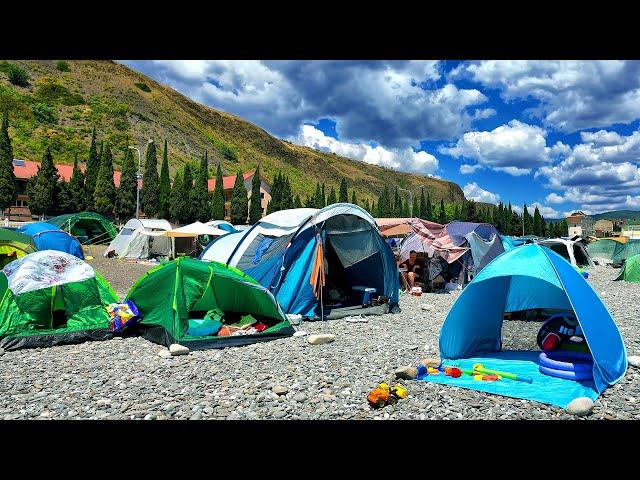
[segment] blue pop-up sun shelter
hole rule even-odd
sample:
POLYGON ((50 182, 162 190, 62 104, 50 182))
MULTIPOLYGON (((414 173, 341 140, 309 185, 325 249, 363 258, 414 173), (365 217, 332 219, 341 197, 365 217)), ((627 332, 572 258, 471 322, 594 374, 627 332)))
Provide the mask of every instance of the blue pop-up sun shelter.
MULTIPOLYGON (((594 381, 581 384, 589 393, 580 393, 596 398, 606 387, 615 383, 622 378, 627 368, 627 357, 622 337, 610 313, 587 281, 563 258, 549 249, 535 244, 531 244, 505 252, 484 268, 465 288, 447 315, 440 334, 440 352, 443 359, 461 359, 485 355, 490 357, 502 349, 502 330, 504 313, 537 308, 567 310, 574 312, 593 357, 593 369, 594 381)), ((510 395, 508 391, 493 392, 565 406, 570 398, 562 397, 563 386, 570 381, 557 379, 541 374, 539 383, 517 385, 522 391, 516 395, 510 395), (557 382, 545 391, 545 382, 557 382)), ((493 384, 482 389, 486 391, 504 387, 496 385, 504 382, 474 382, 478 384, 493 384)), ((527 352, 536 357, 538 352, 527 352)))
POLYGON ((54 250, 68 253, 84 260, 84 256, 80 242, 75 237, 53 225, 46 222, 35 222, 23 226, 18 229, 18 232, 31 236, 38 250, 54 250))
POLYGON ((361 306, 363 298, 363 287, 376 288, 376 294, 390 297, 389 306, 392 312, 397 310, 399 285, 396 263, 392 251, 380 234, 375 221, 366 211, 355 205, 338 203, 319 210, 306 208, 279 211, 266 216, 247 231, 224 235, 209 245, 201 256, 200 260, 215 260, 237 268, 249 275, 273 293, 285 312, 313 318, 320 314, 320 302, 314 293, 312 280, 319 265, 326 264, 326 285, 333 285, 347 297, 334 302, 334 308, 325 307, 329 302, 337 299, 323 298, 324 314, 340 315, 339 309, 361 306), (317 258, 320 243, 322 259, 317 258))

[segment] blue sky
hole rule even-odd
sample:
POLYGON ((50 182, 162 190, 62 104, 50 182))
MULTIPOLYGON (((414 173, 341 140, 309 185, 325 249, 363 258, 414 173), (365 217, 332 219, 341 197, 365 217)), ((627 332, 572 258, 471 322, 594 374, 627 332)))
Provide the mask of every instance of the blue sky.
POLYGON ((459 183, 468 198, 494 203, 535 204, 547 218, 557 218, 579 208, 590 214, 615 209, 640 209, 640 61, 219 61, 158 61, 125 61, 121 62, 166 84, 197 101, 251 121, 277 137, 365 162, 437 177, 459 183))

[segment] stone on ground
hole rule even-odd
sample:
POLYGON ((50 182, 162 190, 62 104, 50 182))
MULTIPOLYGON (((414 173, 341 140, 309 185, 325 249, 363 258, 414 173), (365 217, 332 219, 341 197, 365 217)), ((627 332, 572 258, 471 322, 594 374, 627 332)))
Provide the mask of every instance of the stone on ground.
POLYGON ((575 399, 569 403, 566 408, 566 412, 573 415, 580 416, 584 416, 589 415, 592 411, 594 406, 594 402, 590 398, 586 397, 580 397, 575 399))
POLYGON ((397 368, 394 373, 397 379, 404 379, 411 380, 416 378, 418 374, 418 370, 414 367, 408 366, 397 368))
POLYGON ((335 339, 335 335, 331 334, 316 334, 314 335, 310 335, 307 339, 308 343, 312 345, 320 345, 330 343, 334 341, 335 339))
POLYGON ((185 355, 189 354, 189 348, 185 346, 178 344, 171 344, 169 348, 169 350, 172 356, 185 355))

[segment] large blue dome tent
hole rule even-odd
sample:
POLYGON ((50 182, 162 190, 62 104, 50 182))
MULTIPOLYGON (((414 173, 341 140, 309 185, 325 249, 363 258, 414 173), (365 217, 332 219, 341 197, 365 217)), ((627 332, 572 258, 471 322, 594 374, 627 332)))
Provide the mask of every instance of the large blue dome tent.
POLYGON ((201 256, 200 260, 215 260, 237 268, 254 278, 273 293, 285 312, 311 318, 322 316, 332 318, 361 312, 356 308, 362 306, 363 288, 376 288, 376 295, 390 297, 388 306, 391 311, 398 311, 399 281, 396 264, 392 251, 380 234, 375 221, 365 210, 353 204, 339 203, 320 209, 301 208, 275 212, 263 218, 250 229, 244 232, 227 234, 214 241, 201 256), (324 289, 317 288, 322 270, 326 272, 324 289))
MULTIPOLYGON (((441 329, 439 343, 442 359, 463 359, 502 351, 502 330, 504 313, 537 308, 572 311, 576 317, 593 358, 593 372, 594 380, 589 387, 594 399, 607 387, 614 384, 624 376, 627 368, 627 355, 621 334, 611 315, 592 287, 572 265, 559 255, 547 248, 536 244, 530 244, 505 252, 484 268, 464 289, 450 310, 441 329)), ((563 393, 552 389, 544 393, 543 388, 548 376, 542 374, 541 380, 532 386, 523 385, 534 390, 518 395, 509 395, 558 404, 553 400, 563 393)), ((509 353, 530 353, 535 357, 539 352, 504 352, 509 353)), ((489 386, 483 390, 489 391, 497 387, 489 386)))
POLYGON ((27 224, 18 228, 18 232, 31 236, 38 250, 55 250, 68 253, 84 260, 84 256, 80 242, 75 237, 52 224, 45 222, 36 222, 27 224))

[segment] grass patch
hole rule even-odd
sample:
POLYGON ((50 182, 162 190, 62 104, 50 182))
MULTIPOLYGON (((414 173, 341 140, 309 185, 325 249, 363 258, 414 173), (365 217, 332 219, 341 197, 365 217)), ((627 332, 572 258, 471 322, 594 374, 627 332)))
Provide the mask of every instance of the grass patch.
POLYGON ((28 87, 30 78, 28 72, 24 68, 17 64, 6 62, 5 61, 4 70, 10 82, 14 85, 22 87, 28 87))
POLYGON ((85 102, 81 95, 72 93, 64 86, 56 82, 46 78, 42 83, 39 84, 36 90, 35 97, 42 102, 53 104, 60 103, 67 106, 72 106, 84 104, 85 102))
POLYGON ((71 70, 69 65, 68 62, 67 62, 63 60, 59 60, 56 64, 57 71, 58 70, 64 72, 70 72, 71 70))
POLYGON ((48 105, 44 103, 39 102, 32 105, 32 112, 37 121, 46 124, 52 124, 57 122, 57 116, 54 110, 48 105))
POLYGON ((135 83, 134 85, 141 90, 145 92, 150 93, 151 91, 150 87, 144 83, 135 83))

